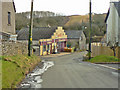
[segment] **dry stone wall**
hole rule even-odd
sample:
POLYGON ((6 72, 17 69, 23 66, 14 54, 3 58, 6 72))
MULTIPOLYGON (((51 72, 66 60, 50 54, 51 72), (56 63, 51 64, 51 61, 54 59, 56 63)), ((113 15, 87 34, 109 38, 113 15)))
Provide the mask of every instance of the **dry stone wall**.
POLYGON ((8 55, 6 56, 11 55, 9 56, 14 55, 23 54, 27 54, 28 50, 28 48, 27 43, 21 42, 15 41, 17 42, 13 41, 7 41, 3 40, 5 41, 2 40, 0 43, 0 49, 2 49, 1 52, 2 50, 2 55, 8 55))

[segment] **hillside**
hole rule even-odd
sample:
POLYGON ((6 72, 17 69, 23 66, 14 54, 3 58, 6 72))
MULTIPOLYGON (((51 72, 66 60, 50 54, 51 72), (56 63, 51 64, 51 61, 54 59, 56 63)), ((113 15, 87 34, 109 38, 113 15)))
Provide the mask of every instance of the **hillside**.
MULTIPOLYGON (((35 11, 33 15, 34 16, 33 23, 33 27, 52 27, 63 26, 65 30, 84 30, 84 32, 87 38, 89 35, 89 15, 78 15, 66 16, 62 16, 62 15, 47 11, 48 12, 42 11, 41 12, 35 11)), ((106 32, 106 26, 104 22, 106 15, 107 14, 95 14, 93 15, 92 16, 92 36, 103 36, 106 32)), ((21 28, 28 27, 29 24, 30 12, 25 12, 23 13, 17 13, 16 16, 16 30, 20 30, 21 28)))
MULTIPOLYGON (((47 11, 46 12, 44 11, 39 11, 41 12, 35 11, 33 13, 33 27, 51 27, 49 26, 53 27, 54 25, 54 27, 61 26, 65 26, 63 25, 69 21, 69 18, 65 16, 62 16, 62 15, 47 11)), ((21 28, 28 27, 29 23, 30 19, 29 21, 30 17, 30 12, 24 12, 22 13, 16 13, 16 30, 20 30, 21 28)))
MULTIPOLYGON (((64 26, 65 29, 68 30, 84 30, 85 35, 88 37, 89 35, 89 15, 78 15, 76 16, 69 16, 69 20, 64 26)), ((106 15, 107 14, 95 14, 93 15, 92 16, 92 36, 103 36, 106 32, 106 26, 104 22, 106 15)))
MULTIPOLYGON (((80 23, 78 24, 84 23, 88 23, 89 21, 89 15, 71 15, 73 16, 69 16, 69 20, 65 25, 65 26, 69 26, 75 23, 80 23)), ((104 23, 104 22, 106 15, 107 14, 94 14, 93 16, 92 14, 92 19, 94 22, 98 22, 96 24, 100 22, 100 23, 104 23)))
POLYGON ((75 23, 82 23, 82 21, 87 22, 89 22, 89 16, 87 15, 81 15, 83 16, 79 15, 72 15, 74 16, 69 16, 69 20, 65 25, 65 26, 69 26, 75 23))

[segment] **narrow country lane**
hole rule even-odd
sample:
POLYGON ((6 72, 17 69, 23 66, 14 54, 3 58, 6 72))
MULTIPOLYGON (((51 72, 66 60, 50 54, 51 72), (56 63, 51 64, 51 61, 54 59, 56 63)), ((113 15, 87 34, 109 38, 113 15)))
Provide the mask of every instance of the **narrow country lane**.
POLYGON ((81 53, 75 53, 68 55, 57 57, 50 58, 48 59, 47 57, 47 60, 54 61, 54 63, 55 65, 46 72, 44 73, 42 77, 43 81, 42 84, 42 88, 118 88, 118 74, 112 70, 92 64, 86 62, 82 62, 83 55, 87 52, 83 52, 81 53))

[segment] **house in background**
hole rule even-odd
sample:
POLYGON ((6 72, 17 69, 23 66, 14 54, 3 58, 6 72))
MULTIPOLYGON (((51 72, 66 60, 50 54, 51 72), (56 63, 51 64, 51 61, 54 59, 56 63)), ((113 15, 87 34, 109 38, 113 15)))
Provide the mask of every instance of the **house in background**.
MULTIPOLYGON (((33 49, 39 53, 39 55, 45 55, 54 53, 59 52, 63 52, 65 47, 67 47, 67 45, 70 41, 71 45, 71 47, 75 47, 83 50, 84 49, 86 49, 86 38, 82 30, 65 30, 61 27, 40 27, 38 28, 33 28, 32 33, 32 41, 33 49), (76 46, 77 43, 77 47, 76 46)), ((29 28, 24 28, 20 30, 17 34, 17 36, 18 34, 17 39, 19 42, 23 42, 28 43, 29 33, 29 28)))
POLYGON ((105 43, 107 47, 107 35, 105 34, 101 40, 101 43, 105 45, 105 43))
MULTIPOLYGON (((48 39, 52 37, 50 36, 54 33, 52 32, 55 32, 55 28, 42 27, 38 28, 33 28, 32 31, 32 44, 34 49, 34 53, 37 55, 43 55, 39 53, 41 53, 41 48, 40 50, 41 47, 39 41, 41 39, 48 39)), ((17 41, 27 43, 28 45, 29 33, 29 28, 24 28, 20 30, 18 31, 20 32, 17 32, 18 37, 17 35, 17 41)), ((44 47, 45 49, 43 50, 46 50, 45 45, 44 47)))
POLYGON ((0 20, 1 24, 0 33, 0 39, 12 40, 16 40, 17 34, 16 36, 15 27, 15 15, 16 11, 14 1, 12 0, 7 0, 7 2, 6 2, 4 0, 0 1, 0 15, 1 13, 0 18, 1 22, 0 20))
MULTIPOLYGON (((51 54, 56 52, 60 52, 64 50, 64 47, 68 46, 67 45, 67 36, 62 27, 54 28, 45 27, 42 27, 38 28, 33 28, 32 33, 33 36, 32 37, 33 42, 32 40, 33 47, 38 53, 39 51, 39 55, 44 55, 51 54)), ((18 36, 17 39, 19 42, 24 42, 28 43, 29 33, 29 28, 24 28, 18 32, 18 36)))
POLYGON ((110 4, 110 8, 107 14, 107 16, 105 21, 107 25, 107 35, 106 33, 107 39, 107 44, 110 46, 115 46, 113 45, 118 44, 119 47, 120 45, 120 0, 116 0, 115 2, 115 0, 111 0, 110 4))
POLYGON ((79 49, 82 50, 86 50, 87 49, 86 42, 86 37, 83 31, 81 31, 81 33, 79 41, 79 49))
POLYGON ((81 30, 65 30, 65 32, 67 35, 67 39, 68 43, 67 41, 68 45, 68 46, 72 47, 76 47, 74 48, 82 50, 86 49, 86 38, 84 32, 81 30), (70 45, 69 46, 69 44, 70 44, 70 45))

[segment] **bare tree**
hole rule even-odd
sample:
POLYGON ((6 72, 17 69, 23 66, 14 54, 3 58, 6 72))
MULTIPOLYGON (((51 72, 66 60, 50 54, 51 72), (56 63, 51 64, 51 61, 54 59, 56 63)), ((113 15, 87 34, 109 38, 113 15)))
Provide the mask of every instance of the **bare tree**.
POLYGON ((108 47, 109 45, 110 49, 112 49, 114 53, 114 56, 116 56, 116 49, 118 46, 118 42, 114 42, 114 43, 110 45, 110 40, 107 45, 108 47))

